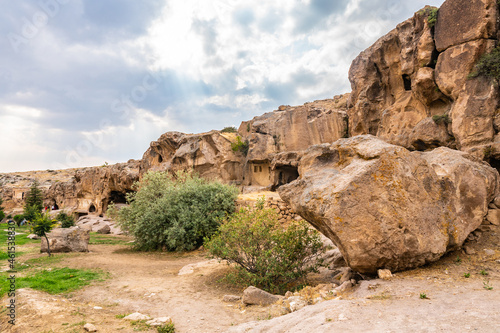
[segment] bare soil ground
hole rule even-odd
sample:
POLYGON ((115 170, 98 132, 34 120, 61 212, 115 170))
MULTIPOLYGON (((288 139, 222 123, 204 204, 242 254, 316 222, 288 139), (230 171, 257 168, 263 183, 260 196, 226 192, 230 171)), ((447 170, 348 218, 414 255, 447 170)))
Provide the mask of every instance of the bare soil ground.
MULTIPOLYGON (((8 325, 5 313, 0 314, 1 332, 83 332, 84 323, 93 323, 100 332, 129 332, 157 330, 134 325, 116 316, 138 312, 154 317, 171 316, 178 332, 328 332, 344 329, 354 332, 466 332, 471 331, 500 332, 500 227, 493 227, 492 231, 482 233, 479 240, 467 245, 477 253, 469 255, 459 251, 450 254, 438 262, 423 268, 395 274, 391 281, 375 280, 363 281, 360 286, 336 299, 307 307, 296 312, 269 320, 270 308, 254 306, 245 307, 240 304, 221 302, 224 294, 241 295, 242 290, 217 282, 227 270, 227 265, 208 262, 204 252, 199 251, 183 254, 159 253, 140 253, 132 251, 125 245, 90 245, 90 253, 67 255, 53 267, 90 268, 101 269, 109 274, 108 278, 67 295, 52 295, 27 289, 18 291, 16 326, 8 325), (191 274, 179 275, 181 268, 194 263, 191 274), (420 298, 423 293, 428 298, 420 298)), ((26 258, 42 256, 33 252, 26 254, 26 258)), ((4 297, 2 305, 9 300, 4 297)))

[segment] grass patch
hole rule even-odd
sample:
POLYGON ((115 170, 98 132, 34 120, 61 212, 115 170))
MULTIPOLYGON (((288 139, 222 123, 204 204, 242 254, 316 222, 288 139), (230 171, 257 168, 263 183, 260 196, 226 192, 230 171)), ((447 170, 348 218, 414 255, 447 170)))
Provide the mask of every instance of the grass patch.
POLYGON ((95 232, 91 232, 90 237, 89 244, 98 245, 96 244, 103 245, 101 244, 110 245, 129 245, 127 246, 133 245, 133 243, 129 243, 131 239, 124 239, 124 238, 112 235, 107 235, 99 234, 95 232))
MULTIPOLYGON (((73 269, 65 267, 51 270, 43 270, 27 276, 25 277, 17 277, 16 282, 16 288, 30 288, 46 292, 52 294, 58 294, 71 292, 90 284, 92 281, 97 280, 101 281, 105 278, 104 273, 92 270, 83 270, 73 269)), ((5 277, 0 280, 0 298, 9 290, 9 282, 5 277)))
MULTIPOLYGON (((16 241, 15 239, 16 246, 19 246, 24 245, 28 243, 39 243, 42 241, 38 240, 32 240, 26 237, 31 233, 29 226, 25 226, 19 227, 16 226, 15 229, 16 233, 21 233, 23 234, 16 235, 16 241)), ((9 225, 5 224, 1 224, 3 225, 0 225, 0 249, 5 249, 7 248, 8 230, 9 225)))

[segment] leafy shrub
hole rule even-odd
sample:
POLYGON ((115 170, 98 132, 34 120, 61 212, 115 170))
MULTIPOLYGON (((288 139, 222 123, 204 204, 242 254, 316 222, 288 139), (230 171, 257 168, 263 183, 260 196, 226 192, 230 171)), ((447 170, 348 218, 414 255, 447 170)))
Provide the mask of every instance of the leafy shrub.
POLYGON ((287 290, 290 284, 299 280, 305 280, 307 274, 311 272, 317 272, 318 268, 323 265, 323 261, 319 258, 324 251, 318 232, 310 229, 305 222, 294 222, 286 228, 279 224, 277 212, 273 209, 267 209, 263 207, 263 202, 259 202, 255 209, 243 208, 224 222, 219 228, 218 232, 210 239, 206 239, 205 247, 213 257, 228 260, 229 263, 236 263, 238 277, 242 280, 271 292, 277 292, 281 293, 287 290))
POLYGON ((64 212, 60 212, 56 217, 57 221, 61 222, 61 227, 64 228, 69 228, 75 225, 75 220, 73 216, 69 215, 64 212))
POLYGON ((427 17, 427 21, 431 29, 434 27, 437 21, 438 14, 439 8, 429 6, 423 9, 418 12, 419 14, 427 17))
POLYGON ((24 218, 24 215, 20 214, 16 215, 13 218, 14 221, 16 222, 17 226, 21 226, 20 225, 24 218))
POLYGON ((112 213, 117 219, 124 230, 132 234, 135 238, 136 249, 147 250, 165 249, 171 251, 187 251, 192 250, 202 245, 204 237, 211 236, 217 229, 221 220, 229 213, 234 212, 234 206, 238 191, 235 187, 222 184, 216 181, 208 181, 188 172, 178 172, 173 176, 163 172, 149 172, 143 177, 142 181, 136 184, 137 192, 128 194, 127 199, 130 205, 112 213))
POLYGON ((232 126, 228 127, 224 127, 221 131, 221 133, 237 133, 237 131, 236 127, 232 126))
POLYGON ((469 74, 469 78, 474 78, 480 76, 484 76, 492 79, 499 83, 500 79, 500 46, 495 48, 491 53, 485 54, 478 60, 472 73, 469 74))
POLYGON ((157 327, 157 332, 160 333, 175 333, 175 326, 171 319, 170 321, 162 325, 157 327))
POLYGON ((446 124, 447 124, 451 123, 451 119, 449 118, 448 114, 445 114, 441 115, 434 115, 432 118, 433 121, 437 124, 444 122, 446 124))
POLYGON ((235 143, 231 143, 231 147, 234 152, 238 152, 236 151, 242 152, 244 156, 247 156, 249 148, 249 144, 248 140, 242 141, 240 136, 237 136, 237 142, 235 143))

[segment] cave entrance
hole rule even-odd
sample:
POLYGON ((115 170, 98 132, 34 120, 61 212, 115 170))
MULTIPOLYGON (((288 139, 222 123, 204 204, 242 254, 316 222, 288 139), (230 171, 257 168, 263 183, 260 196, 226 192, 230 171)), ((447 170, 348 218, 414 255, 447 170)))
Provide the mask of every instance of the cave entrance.
POLYGON ((491 167, 495 168, 496 169, 500 172, 500 159, 494 158, 495 157, 490 157, 488 161, 491 167))
POLYGON ((276 168, 275 174, 277 174, 276 184, 275 184, 274 188, 276 188, 289 183, 299 178, 298 168, 297 167, 289 166, 282 166, 276 168))
POLYGON ((160 165, 163 161, 163 159, 161 155, 158 155, 158 163, 160 163, 160 165))
POLYGON ((412 84, 410 76, 406 74, 405 73, 402 77, 403 79, 404 87, 406 91, 411 91, 412 89, 412 84))
POLYGON ((96 212, 96 208, 94 204, 91 204, 89 208, 89 213, 93 213, 96 212))
POLYGON ((115 191, 111 191, 109 198, 109 202, 111 202, 117 204, 126 204, 127 202, 126 197, 126 193, 122 192, 115 191))

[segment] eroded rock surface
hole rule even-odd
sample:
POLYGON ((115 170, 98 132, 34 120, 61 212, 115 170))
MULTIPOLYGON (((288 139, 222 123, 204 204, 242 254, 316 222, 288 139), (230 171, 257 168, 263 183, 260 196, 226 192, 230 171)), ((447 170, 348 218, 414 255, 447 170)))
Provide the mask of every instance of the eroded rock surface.
POLYGON ((300 179, 280 188, 280 195, 299 214, 329 238, 337 245, 348 265, 354 270, 364 273, 374 273, 381 268, 397 271, 415 267, 437 260, 448 251, 461 246, 469 234, 480 226, 488 211, 488 204, 497 196, 499 178, 497 170, 465 153, 445 148, 439 148, 430 152, 411 152, 402 147, 392 145, 370 135, 346 139, 342 139, 332 144, 317 145, 308 149, 302 158, 299 167, 300 179))
MULTIPOLYGON (((51 253, 66 252, 88 252, 88 245, 90 237, 88 229, 87 231, 76 226, 68 228, 59 228, 53 229, 50 233, 46 234, 49 241, 50 249, 51 253)), ((47 242, 45 238, 46 237, 42 237, 41 248, 41 252, 47 252, 47 242)))

